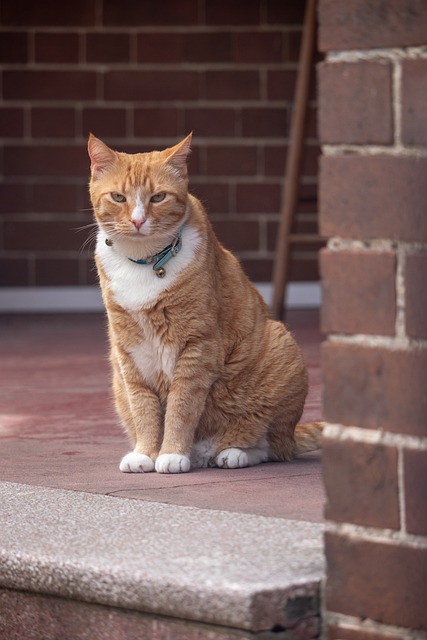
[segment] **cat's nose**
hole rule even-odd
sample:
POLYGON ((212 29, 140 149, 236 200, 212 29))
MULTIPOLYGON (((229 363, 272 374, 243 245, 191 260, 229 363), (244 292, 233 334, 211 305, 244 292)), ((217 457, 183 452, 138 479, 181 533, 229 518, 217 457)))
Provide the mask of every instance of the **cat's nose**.
POLYGON ((144 219, 137 219, 131 218, 132 222, 137 229, 139 230, 141 228, 145 221, 144 219))

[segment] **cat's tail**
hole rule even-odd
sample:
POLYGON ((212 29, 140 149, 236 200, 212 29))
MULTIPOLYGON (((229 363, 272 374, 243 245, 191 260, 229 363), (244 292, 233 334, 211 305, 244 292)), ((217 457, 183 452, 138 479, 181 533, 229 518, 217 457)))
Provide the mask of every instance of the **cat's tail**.
POLYGON ((296 426, 294 434, 295 446, 294 456, 297 456, 301 454, 319 449, 321 446, 321 437, 325 426, 325 422, 314 421, 316 422, 303 423, 296 426))
POLYGON ((269 460, 274 461, 289 461, 301 454, 319 449, 321 446, 321 438, 325 423, 317 421, 299 424, 295 428, 293 435, 281 430, 271 431, 268 435, 270 446, 270 455, 269 460))

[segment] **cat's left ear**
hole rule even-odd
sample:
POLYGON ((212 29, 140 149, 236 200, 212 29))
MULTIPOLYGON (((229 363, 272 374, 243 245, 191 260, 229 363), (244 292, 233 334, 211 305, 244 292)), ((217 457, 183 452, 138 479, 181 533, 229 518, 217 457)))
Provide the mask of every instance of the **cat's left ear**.
POLYGON ((98 177, 112 166, 116 160, 116 156, 115 152, 99 139, 97 138, 91 133, 88 142, 88 151, 91 161, 91 173, 94 178, 98 177))
POLYGON ((188 156, 191 151, 191 145, 192 133, 190 133, 185 139, 173 147, 165 151, 166 157, 166 162, 170 164, 182 174, 185 175, 187 174, 187 160, 188 156))

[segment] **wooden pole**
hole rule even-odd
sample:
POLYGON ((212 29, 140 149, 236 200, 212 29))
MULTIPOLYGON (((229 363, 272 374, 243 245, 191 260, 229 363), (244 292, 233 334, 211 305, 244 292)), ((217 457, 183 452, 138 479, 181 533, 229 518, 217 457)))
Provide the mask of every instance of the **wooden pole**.
POLYGON ((272 311, 273 317, 280 320, 282 316, 289 265, 290 233, 298 196, 301 158, 304 141, 304 134, 312 65, 315 41, 316 23, 316 0, 307 0, 299 62, 294 105, 291 124, 288 155, 283 190, 273 278, 273 298, 272 311))

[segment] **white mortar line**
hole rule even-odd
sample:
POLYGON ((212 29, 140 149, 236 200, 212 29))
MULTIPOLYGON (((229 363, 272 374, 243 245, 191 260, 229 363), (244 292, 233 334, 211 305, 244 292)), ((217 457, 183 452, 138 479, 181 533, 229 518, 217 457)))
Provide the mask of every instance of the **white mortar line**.
POLYGON ((388 239, 381 239, 357 240, 349 238, 344 238, 335 236, 330 238, 329 239, 327 245, 329 249, 338 251, 343 250, 353 249, 369 251, 388 251, 393 252, 400 248, 408 255, 419 253, 423 254, 427 253, 427 243, 419 242, 399 241, 388 239))
POLYGON ((427 634, 423 631, 412 630, 407 628, 397 627, 391 625, 383 624, 368 618, 362 619, 358 617, 326 611, 326 623, 332 626, 339 626, 344 629, 361 631, 374 633, 378 633, 385 636, 391 635, 392 638, 405 638, 405 640, 426 640, 427 634))
POLYGON ((399 245, 396 252, 396 258, 397 262, 396 267, 396 321, 395 330, 397 339, 408 340, 409 339, 406 333, 405 323, 405 312, 406 308, 405 293, 405 282, 406 252, 403 246, 399 245))
POLYGON ((344 523, 326 522, 325 532, 336 533, 358 541, 392 545, 397 545, 417 549, 427 549, 427 538, 424 536, 419 536, 389 529, 379 529, 371 527, 366 527, 354 524, 344 523))
POLYGON ((331 156, 349 154, 361 156, 365 156, 386 155, 394 157, 406 157, 423 158, 427 157, 427 149, 424 147, 404 147, 403 145, 395 146, 365 145, 349 145, 351 144, 335 145, 326 144, 321 146, 322 154, 326 156, 331 156))
POLYGON ((361 240, 348 239, 335 236, 329 239, 327 243, 328 250, 339 251, 354 250, 370 252, 370 251, 379 252, 394 252, 397 246, 397 242, 393 240, 383 239, 361 240))
POLYGON ((376 335, 360 334, 354 335, 338 334, 328 335, 327 342, 351 345, 356 345, 369 348, 384 348, 391 351, 406 350, 423 350, 427 349, 427 340, 423 339, 414 339, 403 336, 390 337, 381 335, 376 335))
POLYGON ((402 534, 407 534, 406 523, 406 506, 405 495, 404 472, 404 459, 403 450, 402 446, 398 446, 398 460, 397 464, 398 482, 398 495, 399 505, 400 527, 402 534))
POLYGON ((422 450, 427 451, 427 437, 424 438, 415 436, 376 430, 374 429, 366 429, 354 426, 346 426, 339 424, 327 423, 322 437, 335 440, 360 442, 370 444, 378 444, 416 450, 422 450))
POLYGON ((368 50, 331 51, 327 53, 326 58, 327 62, 333 63, 367 61, 380 61, 391 60, 389 61, 408 59, 423 59, 427 58, 427 46, 423 45, 418 47, 409 47, 404 49, 400 48, 388 48, 368 50))
POLYGON ((401 137, 402 121, 402 90, 401 86, 402 80, 402 67, 400 59, 394 60, 392 78, 392 98, 394 133, 394 142, 395 146, 402 151, 403 150, 401 137))

